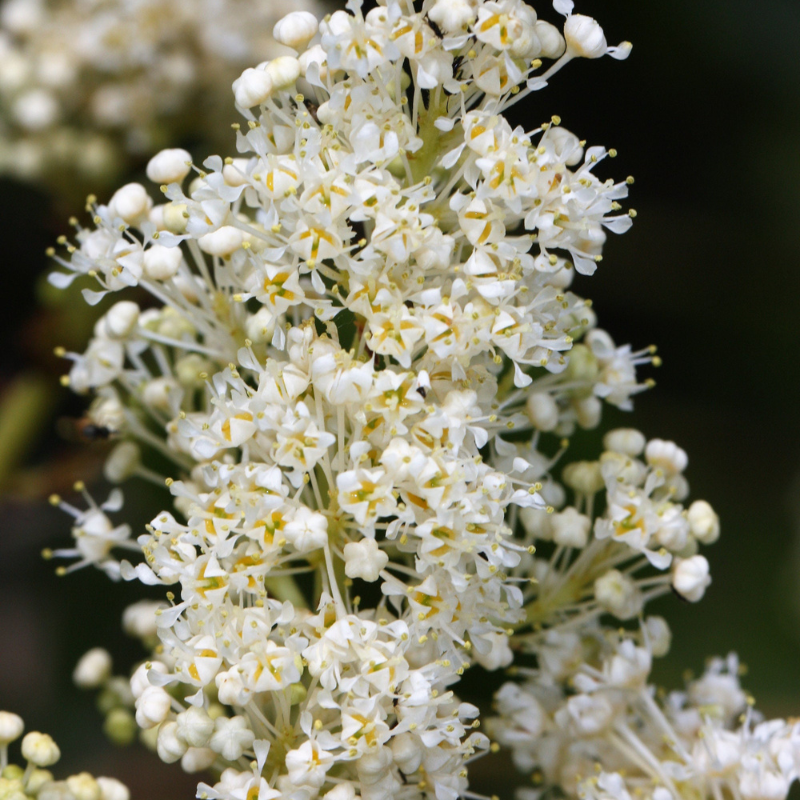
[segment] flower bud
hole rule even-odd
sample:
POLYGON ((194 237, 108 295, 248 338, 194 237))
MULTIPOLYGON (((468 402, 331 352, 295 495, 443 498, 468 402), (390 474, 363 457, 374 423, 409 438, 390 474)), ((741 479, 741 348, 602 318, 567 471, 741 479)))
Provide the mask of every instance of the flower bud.
POLYGON ((266 71, 252 68, 247 68, 233 84, 233 88, 236 104, 242 108, 250 108, 266 101, 273 92, 273 83, 272 78, 266 71))
POLYGON ((645 450, 645 459, 650 466, 662 469, 667 475, 684 472, 688 464, 688 457, 685 451, 673 442, 659 439, 654 439, 647 443, 645 450))
POLYGON ((146 219, 153 204, 151 199, 142 185, 137 183, 130 183, 117 190, 108 204, 109 213, 112 219, 120 218, 127 224, 134 225, 146 219))
POLYGON ((102 319, 103 334, 109 338, 124 339, 128 337, 136 327, 140 312, 139 306, 135 302, 129 301, 119 301, 112 306, 102 319))
POLYGON ((231 718, 220 717, 215 720, 215 730, 209 741, 209 747, 228 761, 234 761, 241 757, 244 752, 252 747, 255 736, 248 726, 247 721, 243 716, 235 716, 231 718))
POLYGON ((204 709, 191 706, 186 710, 177 715, 177 735, 190 746, 198 748, 203 747, 207 744, 215 728, 214 720, 211 719, 204 709))
POLYGON ((148 686, 139 696, 135 703, 136 709, 136 721, 139 727, 146 729, 154 727, 164 721, 169 714, 171 706, 171 699, 169 695, 163 688, 156 686, 148 686))
POLYGON ((168 672, 167 667, 162 662, 157 661, 153 662, 144 662, 135 670, 131 678, 130 683, 131 690, 133 697, 137 699, 141 697, 144 691, 152 685, 149 680, 148 674, 151 670, 163 674, 168 672))
POLYGON ((527 413, 533 425, 541 431, 546 432, 554 430, 558 424, 559 418, 559 410, 556 402, 548 392, 534 392, 527 397, 527 413))
POLYGON ((637 430, 628 428, 619 428, 610 431, 604 436, 603 443, 605 449, 609 451, 620 453, 631 457, 635 457, 641 454, 644 449, 646 441, 644 435, 637 430))
POLYGON ((214 373, 214 366, 209 360, 199 355, 194 353, 183 357, 176 362, 175 367, 175 375, 179 383, 183 386, 189 388, 196 388, 204 384, 205 380, 201 375, 205 373, 206 375, 214 373))
POLYGON ((266 343, 271 341, 273 335, 277 317, 273 313, 267 306, 263 306, 253 315, 248 318, 245 324, 245 329, 247 337, 254 343, 266 343))
POLYGON ((559 30, 553 25, 543 20, 537 20, 534 27, 535 32, 541 44, 541 50, 540 55, 545 58, 552 59, 556 59, 563 55, 566 48, 566 44, 564 38, 559 30))
MULTIPOLYGON (((348 781, 338 784, 324 795, 323 796, 323 800, 355 800, 356 794, 352 783, 348 781)), ((395 741, 396 737, 390 741, 395 741)))
POLYGON ((719 538, 720 530, 719 517, 714 511, 710 504, 703 500, 697 500, 692 503, 688 510, 687 516, 691 533, 697 540, 703 544, 712 544, 719 538))
MULTIPOLYGON (((53 774, 48 770, 40 769, 37 768, 32 771, 25 787, 29 797, 39 795, 40 791, 53 782, 54 780, 53 774)), ((3 800, 13 800, 7 794, 3 800)), ((21 797, 16 800, 22 800, 21 797)), ((3 777, 6 777, 4 773, 3 777)))
POLYGON ((175 389, 177 385, 174 379, 167 377, 158 377, 147 382, 144 386, 142 393, 142 400, 148 406, 154 409, 166 412, 170 410, 170 393, 175 389))
POLYGON ((312 64, 319 64, 319 76, 321 80, 326 80, 327 74, 327 67, 326 65, 327 55, 324 49, 319 45, 315 45, 299 56, 298 60, 300 65, 301 74, 304 78, 309 68, 312 64))
POLYGON ((188 748, 187 743, 178 737, 178 727, 177 723, 173 721, 162 723, 158 729, 157 746, 157 753, 160 759, 166 763, 173 763, 178 760, 184 755, 188 748))
POLYGON ((572 14, 565 20, 564 33, 567 50, 570 54, 576 57, 593 58, 598 58, 606 54, 608 47, 602 28, 593 18, 579 14, 572 14))
POLYGON ((207 770, 213 764, 218 755, 212 750, 208 748, 198 748, 190 747, 186 752, 181 760, 181 766, 184 772, 191 774, 207 770))
POLYGON ((591 526, 590 518, 578 512, 571 505, 562 512, 551 515, 551 525, 553 541, 557 544, 565 547, 582 548, 586 546, 591 526))
POLYGON ((462 30, 474 19, 476 15, 472 5, 468 0, 437 0, 428 13, 429 18, 445 33, 454 33, 462 30))
POLYGON ((671 631, 667 622, 661 616, 650 616, 645 619, 644 630, 649 648, 653 656, 658 657, 663 657, 668 653, 671 645, 671 631))
POLYGON ((596 397, 590 396, 583 399, 578 400, 574 403, 574 407, 578 423, 583 429, 593 429, 599 424, 602 413, 602 402, 596 397))
POLYGON ((345 574, 350 578, 359 578, 368 582, 375 582, 388 562, 388 555, 382 551, 375 540, 366 537, 357 542, 350 542, 344 546, 345 574))
POLYGON ((227 257, 240 248, 244 240, 244 233, 240 230, 232 226, 223 226, 216 230, 202 236, 198 239, 198 244, 201 250, 211 255, 222 257, 227 257))
POLYGON ((294 85, 297 80, 300 76, 301 70, 300 62, 294 56, 281 56, 270 61, 266 67, 266 72, 271 79, 275 89, 287 89, 294 85))
POLYGON ((643 603, 641 595, 634 583, 630 578, 616 569, 612 569, 596 580, 594 586, 595 596, 601 607, 622 620, 629 619, 637 615, 641 610, 643 603))
POLYGON ((90 650, 78 661, 73 673, 73 681, 79 687, 85 689, 96 688, 104 684, 111 674, 112 662, 110 654, 105 649, 97 647, 90 650))
POLYGON ((147 177, 153 182, 160 185, 174 183, 181 183, 190 171, 191 156, 186 150, 179 148, 163 149, 149 160, 146 170, 147 177))
POLYGON ((100 788, 101 800, 129 800, 130 796, 128 788, 120 781, 114 778, 106 777, 98 777, 96 780, 100 788))
POLYGON ((60 750, 54 741, 49 735, 38 732, 30 732, 23 738, 21 747, 23 756, 26 760, 39 767, 46 767, 56 763, 60 757, 60 750))
POLYGON ((304 50, 317 33, 319 25, 317 18, 308 11, 296 11, 288 14, 276 23, 273 29, 273 36, 275 40, 282 44, 292 48, 298 52, 304 50))
POLYGON ((389 745, 395 762, 402 772, 406 774, 412 774, 417 771, 421 763, 424 753, 424 749, 421 742, 417 736, 410 732, 405 732, 391 738, 389 745))
POLYGON ((103 726, 103 730, 106 735, 113 743, 121 746, 129 744, 134 741, 138 727, 133 716, 128 709, 117 707, 111 709, 106 716, 103 726))
POLYGON ((162 281, 170 279, 178 272, 182 259, 182 253, 179 247, 168 248, 158 244, 154 244, 143 253, 143 273, 146 278, 162 281))
POLYGON ((564 468, 562 475, 564 483, 576 492, 585 495, 592 495, 604 488, 604 482, 600 467, 600 463, 596 461, 582 461, 569 464, 564 468))
POLYGON ((709 573, 709 564, 706 558, 700 555, 696 555, 686 559, 676 559, 672 575, 672 584, 676 592, 685 599, 691 602, 697 602, 703 597, 706 587, 712 582, 709 573))
POLYGON ((0 746, 5 746, 14 741, 21 735, 24 729, 24 723, 21 717, 11 712, 4 711, 0 711, 0 746))
POLYGON ((103 468, 103 476, 111 483, 122 483, 135 474, 141 462, 141 452, 139 446, 130 440, 119 443, 111 452, 107 458, 103 468))
POLYGON ((14 118, 19 125, 29 131, 41 131, 54 123, 59 115, 59 108, 57 100, 49 91, 39 88, 34 88, 26 91, 13 102, 12 111, 14 118))
POLYGON ((89 772, 83 772, 66 778, 66 783, 73 796, 78 800, 101 800, 101 792, 100 787, 95 778, 89 772))
POLYGON ((181 235, 185 232, 188 222, 187 207, 185 203, 172 203, 164 204, 162 215, 163 223, 165 229, 177 235, 181 235))

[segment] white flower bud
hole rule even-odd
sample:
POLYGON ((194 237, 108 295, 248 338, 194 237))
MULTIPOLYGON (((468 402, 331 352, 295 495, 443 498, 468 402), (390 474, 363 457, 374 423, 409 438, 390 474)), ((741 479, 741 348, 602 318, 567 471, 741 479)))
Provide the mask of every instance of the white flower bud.
POLYGON ((388 562, 388 555, 382 551, 374 539, 366 537, 357 542, 350 542, 344 546, 345 574, 350 578, 359 578, 368 582, 373 582, 377 580, 380 572, 388 562))
POLYGON ((151 199, 142 185, 137 183, 129 183, 116 191, 108 205, 109 213, 112 219, 120 218, 127 224, 134 225, 146 219, 153 204, 151 199))
POLYGON ((182 253, 179 247, 170 248, 155 244, 145 250, 143 257, 143 273, 146 278, 162 281, 170 279, 178 272, 182 259, 182 253))
POLYGON ((243 704, 244 686, 240 674, 234 670, 218 673, 215 678, 215 682, 217 689, 219 702, 225 705, 233 706, 243 704))
POLYGON ((211 767, 218 755, 212 750, 208 748, 198 748, 190 747, 186 752, 181 760, 181 766, 184 772, 191 774, 204 771, 211 767))
POLYGON ((60 750, 54 741, 49 735, 38 732, 30 732, 23 738, 21 747, 23 756, 26 760, 39 767, 46 767, 56 763, 60 757, 60 750))
POLYGON ((486 652, 480 652, 475 647, 474 654, 475 660, 485 669, 492 671, 511 665, 513 661, 513 653, 509 645, 508 635, 497 632, 492 632, 487 634, 482 638, 491 640, 491 648, 486 652))
POLYGON ((676 559, 672 574, 672 584, 676 592, 682 597, 691 602, 697 602, 703 597, 706 588, 711 582, 709 571, 709 564, 706 558, 700 555, 696 555, 686 559, 676 559))
POLYGON ((300 507, 294 514, 290 521, 285 525, 283 533, 288 542, 292 544, 298 552, 305 553, 322 547, 328 542, 328 525, 327 518, 319 512, 313 511, 305 507, 300 507))
POLYGON ((0 711, 0 746, 4 746, 16 740, 22 733, 24 729, 24 723, 21 717, 11 712, 4 711, 0 711))
POLYGON ((600 606, 620 619, 629 619, 635 616, 640 612, 644 601, 633 580, 616 569, 612 569, 596 580, 594 586, 595 596, 600 606))
POLYGON ((466 0, 437 0, 428 13, 430 19, 445 33, 454 33, 462 30, 475 19, 476 15, 472 4, 466 0))
MULTIPOLYGON (((323 800, 355 800, 356 797, 355 790, 352 783, 348 781, 346 782, 340 783, 335 786, 323 796, 323 800)), ((396 737, 391 740, 395 741, 397 737, 396 737)))
POLYGON ((146 639, 156 636, 157 632, 156 619, 156 610, 164 607, 164 602, 152 600, 142 600, 125 608, 122 618, 122 626, 125 634, 141 639, 146 639))
POLYGON ((143 662, 134 672, 130 681, 131 691, 135 699, 139 699, 147 688, 152 687, 147 674, 152 670, 165 675, 168 671, 166 665, 158 661, 153 662, 143 662))
POLYGON ((266 343, 271 341, 274 331, 277 317, 267 306, 263 306, 253 315, 248 318, 245 324, 245 329, 247 337, 255 343, 266 343))
POLYGON ((304 50, 317 33, 319 25, 317 18, 308 11, 296 11, 288 14, 276 23, 273 29, 273 36, 275 40, 282 44, 292 48, 298 52, 304 50))
POLYGON ((148 406, 155 409, 166 412, 170 411, 170 393, 178 386, 174 379, 167 377, 159 377, 151 380, 146 383, 142 391, 142 400, 148 406))
POLYGON ((147 686, 136 699, 136 721, 140 728, 148 729, 160 724, 168 717, 171 706, 171 699, 169 695, 163 688, 156 686, 147 686))
POLYGON ((110 654, 105 649, 97 647, 90 650, 78 661, 73 673, 73 681, 79 687, 85 689, 96 688, 104 684, 111 675, 112 661, 110 654))
POLYGON ((520 508, 519 517, 527 534, 535 538, 548 541, 552 539, 551 515, 544 509, 529 507, 520 508))
POLYGON ((59 108, 57 100, 49 91, 39 88, 34 88, 23 93, 13 103, 12 112, 15 119, 19 125, 30 131, 40 131, 52 125, 56 120, 59 114, 59 108))
POLYGON ((188 221, 188 215, 186 203, 172 203, 164 204, 162 214, 163 222, 165 229, 177 235, 183 234, 186 229, 188 221))
POLYGON ((116 394, 111 396, 97 398, 90 408, 88 414, 90 421, 99 427, 107 428, 112 431, 119 431, 123 429, 125 425, 125 409, 116 394))
POLYGON ((545 392, 535 392, 528 396, 526 405, 529 418, 535 427, 544 432, 548 432, 554 430, 558 424, 559 418, 559 410, 556 402, 551 395, 545 392))
POLYGON ((103 475, 110 483, 121 483, 134 475, 139 467, 141 459, 141 450, 134 442, 126 441, 118 444, 111 452, 107 458, 103 468, 103 475))
POLYGON ((138 322, 140 311, 139 306, 133 301, 119 301, 112 306, 102 319, 102 328, 104 336, 117 339, 125 339, 133 332, 138 322))
POLYGON ((646 440, 643 434, 637 430, 628 428, 619 428, 610 431, 604 436, 603 443, 605 449, 632 457, 640 455, 645 448, 646 440))
POLYGON ((232 163, 226 164, 223 168, 223 178, 227 186, 236 187, 248 184, 248 159, 242 158, 232 159, 232 163))
POLYGON ((563 55, 566 48, 566 43, 560 31, 553 25, 543 20, 537 20, 534 26, 535 32, 541 44, 541 50, 540 55, 545 58, 552 59, 556 59, 563 55))
POLYGON ((66 778, 66 783, 73 796, 78 800, 101 800, 101 789, 96 779, 89 772, 83 772, 66 778))
POLYGON ((602 403, 597 397, 591 396, 579 400, 575 402, 574 407, 578 423, 583 428, 588 430, 597 427, 600 421, 602 413, 602 403))
POLYGON ((326 68, 327 55, 324 49, 319 45, 315 45, 299 56, 298 60, 300 65, 301 75, 305 77, 311 64, 319 64, 319 76, 321 80, 326 80, 327 76, 327 66, 326 68))
POLYGON ((255 735, 249 728, 246 719, 242 716, 235 716, 231 718, 222 716, 216 719, 214 732, 209 741, 209 747, 228 761, 234 761, 241 757, 244 752, 252 747, 255 735))
POLYGON ((186 711, 177 715, 177 735, 190 746, 198 748, 206 746, 215 728, 214 720, 201 708, 190 706, 186 711))
POLYGON ((163 149, 149 161, 146 170, 147 177, 153 182, 160 185, 175 183, 181 183, 190 171, 191 156, 186 150, 179 148, 163 149))
POLYGON ((645 450, 645 459, 650 466, 662 469, 667 475, 684 472, 688 464, 688 457, 685 451, 672 442, 659 439, 653 439, 647 443, 645 450))
POLYGON ((106 777, 98 777, 96 780, 100 788, 101 800, 130 800, 130 793, 127 787, 120 781, 114 778, 106 777))
POLYGON ((271 95, 273 91, 272 77, 265 70, 248 68, 243 71, 240 77, 233 82, 233 88, 236 104, 242 108, 250 108, 266 101, 271 95))
POLYGON ((564 29, 564 35, 568 52, 575 57, 598 58, 606 54, 608 47, 602 28, 593 18, 579 14, 572 14, 566 18, 564 29))
POLYGON ((173 763, 181 758, 188 749, 187 743, 178 737, 178 727, 177 723, 173 721, 162 723, 158 729, 157 746, 157 752, 160 759, 166 763, 173 763))
POLYGON ((382 746, 364 755, 356 762, 356 766, 359 778, 363 784, 372 785, 378 782, 389 770, 393 761, 393 755, 390 747, 382 746))
POLYGON ((586 546, 591 526, 591 519, 570 506, 563 511, 552 515, 551 520, 551 527, 553 540, 557 545, 576 548, 582 548, 586 546))
POLYGON ((202 236, 198 239, 198 244, 201 250, 211 255, 222 257, 227 257, 240 248, 244 240, 244 233, 240 230, 232 226, 223 226, 216 230, 202 236))
POLYGON ((563 469, 562 477, 565 484, 579 494, 592 495, 604 488, 604 482, 599 461, 581 461, 569 464, 563 469))
POLYGON ((688 510, 687 516, 691 533, 697 540, 703 544, 712 544, 719 538, 720 530, 719 517, 714 511, 710 504, 703 500, 697 500, 692 503, 688 510))
POLYGON ((417 736, 410 732, 405 732, 391 738, 389 744, 394 761, 402 772, 406 774, 412 774, 418 770, 424 754, 424 749, 420 740, 417 736))
POLYGON ((270 61, 266 67, 266 72, 272 80, 274 88, 278 90, 287 89, 294 85, 297 80, 300 76, 301 70, 300 62, 294 56, 280 56, 270 61))
POLYGON ((659 616, 650 616, 645 619, 644 631, 649 648, 653 656, 658 657, 663 657, 669 652, 672 637, 670 628, 666 620, 659 616))

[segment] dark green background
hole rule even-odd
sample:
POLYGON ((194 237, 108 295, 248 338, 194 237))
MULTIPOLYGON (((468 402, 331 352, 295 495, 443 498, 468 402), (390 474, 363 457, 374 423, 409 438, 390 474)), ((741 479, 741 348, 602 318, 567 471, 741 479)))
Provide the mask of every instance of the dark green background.
MULTIPOLYGON (((667 597, 653 608, 671 619, 675 639, 671 654, 657 665, 656 675, 667 687, 679 686, 686 667, 699 671, 706 656, 736 650, 751 670, 744 681, 768 715, 800 715, 800 587, 800 424, 799 303, 800 293, 800 4, 795 0, 583 0, 576 10, 599 18, 611 44, 629 38, 635 45, 629 61, 575 62, 515 114, 529 128, 557 113, 580 136, 620 151, 605 174, 636 176, 631 202, 639 213, 632 231, 620 238, 611 237, 598 273, 575 284, 579 292, 594 299, 600 321, 620 343, 658 344, 665 364, 654 374, 658 388, 638 398, 634 415, 608 414, 604 424, 636 424, 650 437, 673 438, 689 452, 692 495, 710 500, 722 518, 722 538, 708 553, 714 581, 702 603, 693 606, 667 597)), ((40 500, 21 500, 17 490, 0 505, 0 706, 23 714, 29 728, 51 731, 65 752, 59 775, 87 768, 98 774, 115 774, 129 782, 136 797, 191 797, 194 780, 137 750, 118 751, 105 744, 91 698, 72 688, 68 676, 77 657, 91 646, 108 642, 122 665, 137 657, 137 647, 118 632, 123 604, 140 596, 139 587, 112 585, 101 575, 87 571, 59 580, 37 556, 42 547, 66 542, 67 519, 40 500)), ((4 183, 0 197, 4 286, 0 364, 3 381, 35 362, 45 370, 53 366, 36 354, 42 328, 26 325, 34 306, 34 279, 47 267, 42 250, 66 226, 50 204, 36 192, 4 183)), ((57 438, 51 420, 29 465, 37 469, 69 451, 57 438)), ((143 494, 136 513, 141 523, 161 500, 157 491, 133 484, 127 494, 143 494)), ((500 790, 488 761, 479 768, 486 791, 500 790)), ((573 453, 590 455, 602 434, 588 434, 573 453)), ((232 105, 207 124, 229 125, 232 105)), ((540 4, 540 15, 555 22, 554 12, 540 4)))

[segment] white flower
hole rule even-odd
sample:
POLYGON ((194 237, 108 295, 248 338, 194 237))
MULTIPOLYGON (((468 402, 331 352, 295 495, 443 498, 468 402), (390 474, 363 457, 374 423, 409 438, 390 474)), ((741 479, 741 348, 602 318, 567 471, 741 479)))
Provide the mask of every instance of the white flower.
POLYGON ((295 786, 307 786, 317 789, 324 784, 327 771, 334 763, 333 755, 322 749, 315 740, 307 740, 299 748, 289 751, 286 756, 286 764, 289 779, 295 786))
POLYGON ((720 525, 718 516, 714 511, 710 504, 702 500, 697 500, 692 503, 688 510, 687 517, 692 535, 699 541, 704 544, 712 544, 718 539, 720 531, 720 525))
POLYGON ((171 698, 163 688, 151 685, 146 687, 136 699, 136 721, 139 726, 146 729, 154 727, 164 721, 168 716, 171 705, 171 698))
POLYGON ((148 179, 155 183, 161 184, 180 183, 189 174, 191 167, 191 156, 186 150, 179 148, 163 149, 149 160, 146 171, 148 179))
POLYGON ((4 711, 0 711, 0 745, 4 746, 14 741, 21 736, 24 729, 24 723, 21 717, 11 712, 4 711))

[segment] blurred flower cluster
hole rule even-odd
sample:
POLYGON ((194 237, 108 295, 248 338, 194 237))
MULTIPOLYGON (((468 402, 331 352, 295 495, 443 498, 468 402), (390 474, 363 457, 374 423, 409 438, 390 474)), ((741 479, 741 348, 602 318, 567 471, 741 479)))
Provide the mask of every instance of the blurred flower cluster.
POLYGON ((225 108, 230 83, 244 66, 276 54, 278 50, 270 34, 275 20, 299 5, 288 0, 177 0, 167 3, 156 0, 5 0, 0 8, 0 172, 25 180, 33 180, 74 199, 88 186, 99 188, 130 172, 133 164, 164 142, 187 137, 210 149, 219 139, 215 132, 224 126, 206 126, 203 120, 225 108))
POLYGON ((82 295, 91 306, 125 293, 100 317, 85 353, 59 352, 72 363, 63 384, 92 398, 87 418, 95 431, 115 442, 104 468, 110 483, 139 477, 170 488, 170 502, 138 536, 116 517, 124 505, 119 488, 99 505, 80 483, 81 502, 51 500, 73 518, 74 546, 46 553, 70 561, 61 574, 94 564, 113 578, 166 587, 165 602, 142 601, 126 610, 124 625, 150 652, 129 677, 114 676, 106 650, 91 650, 75 670, 78 685, 100 689, 108 734, 127 742, 138 728, 163 761, 214 776, 197 787, 201 800, 481 798, 469 788, 468 764, 505 746, 537 785, 520 792, 524 800, 552 791, 581 798, 784 798, 800 770, 800 727, 783 721, 763 722, 739 685, 737 659, 717 660, 682 693, 660 693, 648 682, 653 659, 668 652, 672 634, 663 618, 645 614, 646 603, 668 592, 697 603, 711 580, 702 548, 719 538, 719 518, 707 502, 689 499, 688 456, 678 445, 625 427, 609 431, 596 460, 569 460, 569 438, 600 424, 605 405, 630 410, 633 396, 649 386, 638 369, 659 362, 653 350, 619 346, 599 325, 591 303, 570 289, 575 277, 596 273, 608 232, 625 233, 636 212, 622 208, 632 179, 601 176, 616 153, 582 141, 553 117, 531 130, 511 126, 504 112, 542 89, 574 58, 627 57, 630 43, 609 47, 600 24, 556 0, 557 27, 520 0, 390 0, 367 11, 354 0, 324 19, 296 9, 275 24, 274 37, 289 52, 244 70, 233 83, 237 155, 194 163, 186 149, 160 150, 145 171, 154 188, 128 182, 105 203, 89 197, 90 224, 59 240, 51 282, 59 289, 89 279, 82 295), (460 677, 471 669, 512 669, 484 734, 478 707, 460 692, 460 677))

